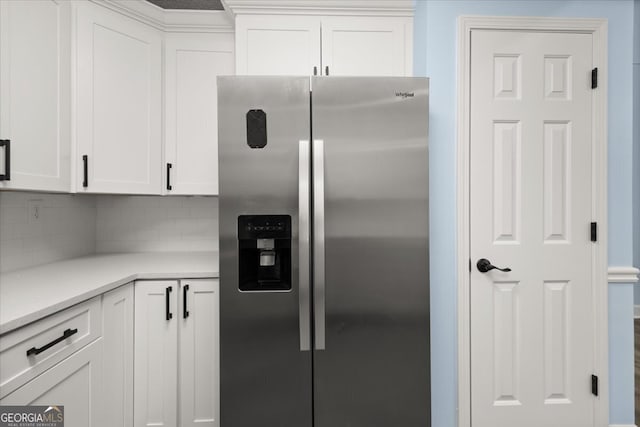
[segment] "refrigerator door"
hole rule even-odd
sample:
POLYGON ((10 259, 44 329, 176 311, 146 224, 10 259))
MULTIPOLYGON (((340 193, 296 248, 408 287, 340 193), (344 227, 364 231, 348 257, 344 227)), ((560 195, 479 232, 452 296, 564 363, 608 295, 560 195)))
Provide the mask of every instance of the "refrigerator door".
POLYGON ((300 200, 309 202, 309 157, 310 117, 309 78, 261 77, 220 77, 218 81, 220 185, 219 210, 220 249, 221 371, 221 425, 228 427, 249 427, 262 426, 299 427, 312 426, 312 366, 310 346, 308 216, 303 208, 302 218, 298 214, 300 200), (305 259, 299 260, 300 250, 305 259))
POLYGON ((430 424, 429 281, 428 222, 428 80, 420 78, 385 78, 320 77, 312 79, 312 101, 314 188, 314 239, 313 254, 315 341, 314 362, 314 427, 424 427, 430 424))

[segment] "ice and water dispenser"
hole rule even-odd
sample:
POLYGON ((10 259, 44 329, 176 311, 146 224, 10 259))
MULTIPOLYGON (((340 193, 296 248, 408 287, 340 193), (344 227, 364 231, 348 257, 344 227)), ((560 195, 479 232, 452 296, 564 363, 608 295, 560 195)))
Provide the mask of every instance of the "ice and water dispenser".
POLYGON ((291 289, 291 217, 287 215, 240 215, 238 219, 239 278, 239 291, 287 291, 291 289))

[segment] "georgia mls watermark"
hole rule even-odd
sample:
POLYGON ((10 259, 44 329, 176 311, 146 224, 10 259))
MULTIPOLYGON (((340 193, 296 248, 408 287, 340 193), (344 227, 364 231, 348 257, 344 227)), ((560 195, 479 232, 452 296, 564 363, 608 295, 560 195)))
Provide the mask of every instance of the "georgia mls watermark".
POLYGON ((0 427, 64 427, 64 406, 0 406, 0 427))

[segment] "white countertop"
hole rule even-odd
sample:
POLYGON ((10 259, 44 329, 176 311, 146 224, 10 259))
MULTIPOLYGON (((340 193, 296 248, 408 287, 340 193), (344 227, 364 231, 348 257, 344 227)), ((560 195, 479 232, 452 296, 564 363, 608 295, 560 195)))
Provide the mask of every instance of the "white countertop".
POLYGON ((0 274, 0 335, 51 314, 135 280, 148 279, 168 279, 218 277, 218 252, 172 252, 170 253, 146 253, 100 254, 77 258, 0 274))

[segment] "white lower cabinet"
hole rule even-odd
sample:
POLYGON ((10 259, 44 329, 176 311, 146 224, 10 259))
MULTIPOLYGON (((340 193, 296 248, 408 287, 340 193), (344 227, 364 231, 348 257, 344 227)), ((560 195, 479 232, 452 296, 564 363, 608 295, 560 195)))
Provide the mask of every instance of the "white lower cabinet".
POLYGON ((134 356, 133 352, 134 342, 134 291, 133 282, 104 294, 102 301, 103 325, 103 342, 102 387, 103 427, 133 427, 133 368, 134 356))
POLYGON ((102 339, 98 340, 78 351, 0 400, 0 405, 50 405, 64 406, 64 426, 69 427, 102 427, 101 416, 103 407, 100 386, 101 381, 102 339))
POLYGON ((206 280, 181 280, 181 303, 182 312, 179 321, 179 358, 180 362, 179 377, 179 402, 181 427, 219 427, 219 280, 208 279, 206 280))
POLYGON ((134 418, 136 427, 148 426, 219 427, 219 417, 218 308, 219 300, 217 279, 198 279, 176 281, 137 281, 135 287, 134 418))

